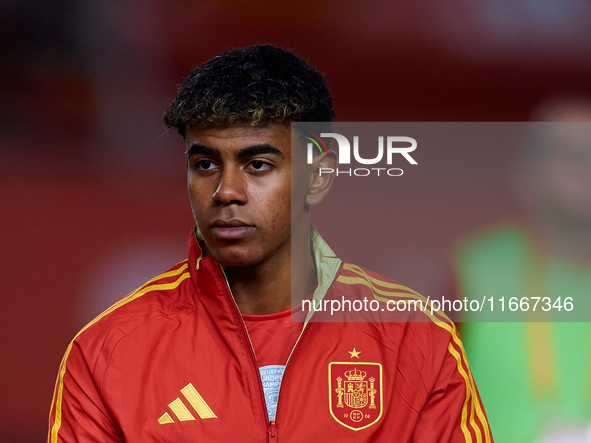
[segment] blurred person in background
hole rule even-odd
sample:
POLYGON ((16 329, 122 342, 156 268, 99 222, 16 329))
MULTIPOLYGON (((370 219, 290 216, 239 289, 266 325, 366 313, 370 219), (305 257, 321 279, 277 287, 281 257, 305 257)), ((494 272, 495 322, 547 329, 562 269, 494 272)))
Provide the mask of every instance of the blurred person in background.
MULTIPOLYGON (((564 122, 591 122, 591 101, 574 96, 561 96, 546 102, 535 111, 531 120, 556 123, 538 124, 515 168, 515 186, 527 214, 523 223, 499 226, 464 241, 458 249, 455 264, 456 281, 463 297, 479 299, 483 297, 548 297, 552 300, 568 297, 583 300, 591 298, 591 124, 564 122)), ((462 327, 464 342, 474 376, 477 382, 497 439, 504 443, 576 443, 591 442, 591 324, 586 322, 520 322, 466 322, 462 327)))

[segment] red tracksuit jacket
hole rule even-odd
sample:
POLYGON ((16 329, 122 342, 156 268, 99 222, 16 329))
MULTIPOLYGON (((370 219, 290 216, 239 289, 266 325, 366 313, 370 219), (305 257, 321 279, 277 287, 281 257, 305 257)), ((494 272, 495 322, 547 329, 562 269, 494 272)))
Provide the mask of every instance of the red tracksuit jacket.
MULTIPOLYGON (((488 423, 455 326, 450 321, 432 321, 426 313, 422 322, 349 322, 346 314, 336 317, 317 311, 305 325, 288 361, 281 384, 275 421, 269 422, 259 372, 248 334, 219 264, 211 257, 203 257, 193 233, 188 241, 188 259, 142 286, 88 324, 68 347, 60 367, 50 415, 48 442, 320 442, 465 442, 492 443, 488 423)), ((394 299, 417 298, 418 294, 386 278, 356 266, 341 263, 314 230, 313 239, 319 282, 313 299, 394 299)))

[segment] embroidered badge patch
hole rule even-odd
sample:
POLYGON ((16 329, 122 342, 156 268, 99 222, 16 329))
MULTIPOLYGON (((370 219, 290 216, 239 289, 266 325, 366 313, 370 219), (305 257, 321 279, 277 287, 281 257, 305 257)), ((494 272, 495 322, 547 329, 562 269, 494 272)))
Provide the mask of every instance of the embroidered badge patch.
POLYGON ((364 429, 376 423, 381 417, 383 409, 383 396, 382 367, 381 363, 365 362, 331 362, 328 367, 329 377, 329 406, 331 414, 336 421, 347 428, 357 431, 364 429))

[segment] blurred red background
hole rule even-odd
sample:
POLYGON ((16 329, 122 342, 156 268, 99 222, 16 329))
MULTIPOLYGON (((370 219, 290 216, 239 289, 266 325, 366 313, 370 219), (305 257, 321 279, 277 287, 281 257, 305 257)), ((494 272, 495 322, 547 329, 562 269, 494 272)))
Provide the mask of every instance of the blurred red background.
MULTIPOLYGON (((591 95, 591 6, 590 2, 455 0, 444 4, 432 0, 406 1, 307 1, 290 4, 236 0, 190 2, 186 1, 6 0, 0 4, 0 232, 0 271, 2 292, 0 388, 0 442, 41 442, 45 437, 50 402, 58 366, 68 342, 83 325, 117 299, 185 257, 185 241, 193 224, 185 188, 184 144, 178 135, 166 132, 160 120, 180 81, 199 63, 228 48, 268 42, 297 52, 326 74, 334 96, 338 121, 527 121, 533 108, 548 95, 566 91, 591 95)), ((443 278, 450 246, 457 237, 500 219, 519 216, 509 184, 510 151, 501 147, 498 152, 448 153, 438 155, 432 178, 396 189, 398 211, 413 216, 391 220, 393 240, 401 246, 388 257, 400 269, 393 277, 423 291, 436 291, 443 278)), ((360 214, 344 214, 342 225, 325 227, 328 238, 350 229, 345 220, 360 224, 360 214)))

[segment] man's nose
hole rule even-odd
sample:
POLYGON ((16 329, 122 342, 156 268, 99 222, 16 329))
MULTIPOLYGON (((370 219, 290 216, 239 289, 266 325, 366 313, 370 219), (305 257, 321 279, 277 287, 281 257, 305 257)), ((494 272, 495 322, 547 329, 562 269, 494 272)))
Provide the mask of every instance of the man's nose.
POLYGON ((215 202, 222 205, 238 204, 240 205, 245 204, 247 200, 246 185, 245 178, 239 168, 225 168, 220 176, 220 180, 217 188, 212 197, 215 202))

